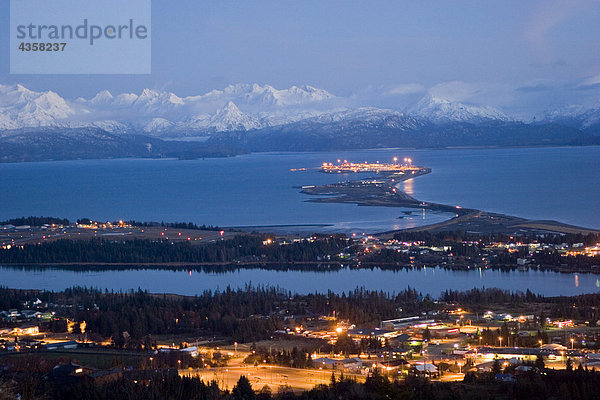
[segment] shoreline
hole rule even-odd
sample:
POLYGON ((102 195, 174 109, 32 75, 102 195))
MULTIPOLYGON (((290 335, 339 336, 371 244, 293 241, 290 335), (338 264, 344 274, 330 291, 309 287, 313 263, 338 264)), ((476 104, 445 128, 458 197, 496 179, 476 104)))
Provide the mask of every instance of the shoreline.
MULTIPOLYGON (((56 163, 78 161, 101 161, 124 160, 160 160, 183 161, 198 160, 220 158, 231 158, 256 154, 290 154, 313 153, 328 153, 332 151, 376 151, 395 150, 418 151, 471 150, 519 149, 552 148, 571 148, 600 147, 600 143, 574 143, 568 142, 566 143, 561 143, 514 145, 476 145, 454 146, 428 146, 406 147, 377 147, 367 148, 359 147, 343 148, 345 147, 326 150, 313 150, 297 151, 291 150, 241 151, 230 154, 215 155, 211 154, 204 155, 200 155, 196 157, 180 157, 172 155, 162 156, 131 156, 109 157, 96 156, 84 157, 77 156, 60 158, 45 157, 13 159, 0 158, 0 164, 48 163, 56 163)), ((168 143, 180 143, 189 144, 206 143, 202 141, 188 140, 172 140, 175 138, 170 138, 150 137, 153 139, 158 139, 168 143)), ((0 138, 2 133, 6 133, 8 131, 0 131, 0 138)), ((186 139, 193 139, 198 137, 186 137, 186 139)))
POLYGON ((500 233, 507 234, 548 233, 556 233, 560 234, 571 233, 591 234, 600 233, 599 229, 588 228, 571 225, 552 220, 534 220, 498 213, 494 213, 475 209, 417 200, 404 192, 398 187, 401 182, 431 173, 431 169, 422 167, 416 173, 408 175, 400 175, 393 173, 377 173, 367 178, 356 180, 352 180, 319 186, 306 187, 302 188, 301 193, 313 196, 328 196, 306 200, 307 202, 326 203, 347 203, 362 206, 378 206, 412 208, 421 210, 454 213, 455 216, 443 222, 416 227, 376 233, 375 235, 381 238, 393 237, 394 233, 401 232, 430 232, 455 231, 460 230, 471 233, 500 233))

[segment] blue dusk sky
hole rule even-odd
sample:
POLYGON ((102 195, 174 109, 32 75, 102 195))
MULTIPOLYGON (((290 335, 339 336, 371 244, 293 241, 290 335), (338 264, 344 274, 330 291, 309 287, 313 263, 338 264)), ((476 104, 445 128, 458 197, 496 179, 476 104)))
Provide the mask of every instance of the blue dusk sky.
POLYGON ((600 97, 600 1, 558 1, 554 0, 510 1, 307 1, 243 1, 152 0, 152 73, 147 75, 10 75, 9 70, 9 0, 0 0, 0 84, 20 83, 34 90, 53 90, 68 98, 90 97, 100 90, 107 89, 114 93, 129 92, 139 93, 143 88, 172 91, 181 96, 203 93, 235 83, 269 84, 277 88, 306 84, 328 90, 336 95, 356 98, 373 105, 393 106, 403 96, 427 92, 449 100, 491 105, 513 111, 525 111, 557 104, 596 103, 600 97))

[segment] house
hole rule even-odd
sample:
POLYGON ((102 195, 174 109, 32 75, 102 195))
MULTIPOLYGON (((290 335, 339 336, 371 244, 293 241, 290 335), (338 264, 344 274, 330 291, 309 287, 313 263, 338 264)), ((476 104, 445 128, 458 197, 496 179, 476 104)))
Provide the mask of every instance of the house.
POLYGON ((432 338, 451 338, 456 337, 460 335, 460 329, 442 325, 437 326, 433 326, 428 328, 432 338))
POLYGON ((186 348, 180 349, 180 352, 183 352, 188 354, 192 357, 196 357, 200 354, 199 353, 198 347, 194 346, 190 347, 188 347, 186 348))
POLYGON ((312 360, 312 362, 315 368, 331 369, 335 369, 335 364, 337 360, 325 357, 321 357, 323 358, 319 358, 312 360))
POLYGON ((90 381, 95 383, 102 384, 120 379, 123 375, 123 371, 120 367, 116 367, 109 370, 95 370, 88 373, 85 378, 90 381))
POLYGON ((89 373, 94 371, 94 369, 70 362, 70 363, 63 365, 56 365, 50 373, 46 375, 47 380, 52 383, 60 385, 67 384, 77 383, 82 381, 85 377, 89 373))
POLYGON ((393 338, 399 335, 399 332, 393 330, 389 330, 376 328, 374 329, 349 329, 347 332, 348 336, 357 341, 364 339, 374 338, 382 341, 393 338))
POLYGON ((411 365, 407 360, 400 358, 396 359, 378 362, 376 365, 377 368, 383 370, 388 371, 401 369, 405 369, 411 366, 411 365))
POLYGON ((542 353, 539 348, 523 348, 501 347, 479 347, 476 352, 470 352, 467 356, 474 356, 480 359, 489 360, 491 361, 497 359, 505 360, 512 359, 517 359, 523 361, 535 361, 542 353))
POLYGON ((334 365, 334 369, 342 371, 355 372, 359 372, 362 367, 362 360, 359 358, 348 358, 350 359, 335 360, 334 365))
POLYGON ((50 320, 54 317, 54 313, 52 312, 45 312, 41 314, 40 319, 43 320, 50 320))
POLYGON ((573 327, 574 325, 573 321, 571 320, 555 320, 557 321, 552 321, 552 325, 560 329, 567 327, 573 327))
POLYGON ((42 313, 38 311, 28 310, 23 310, 22 309, 21 314, 23 318, 32 319, 37 319, 41 318, 42 314, 42 313))
POLYGON ((419 340, 414 339, 411 335, 405 334, 401 334, 388 342, 393 346, 404 349, 407 349, 412 347, 421 346, 423 343, 423 341, 419 339, 419 340))
POLYGON ((437 375, 438 373, 438 368, 435 364, 422 362, 414 365, 415 373, 427 376, 437 375))
POLYGON ((25 324, 27 325, 22 325, 19 327, 14 328, 11 333, 14 335, 35 335, 39 334, 39 326, 34 324, 25 324))
POLYGON ((381 322, 380 327, 386 329, 395 330, 399 330, 422 324, 430 324, 436 321, 428 319, 424 320, 421 316, 412 316, 408 317, 394 319, 390 320, 385 320, 381 322))

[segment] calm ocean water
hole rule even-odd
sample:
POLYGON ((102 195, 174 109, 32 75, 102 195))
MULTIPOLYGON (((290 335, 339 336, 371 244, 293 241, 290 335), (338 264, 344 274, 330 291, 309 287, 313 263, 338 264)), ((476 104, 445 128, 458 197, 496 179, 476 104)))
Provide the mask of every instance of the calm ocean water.
POLYGON ((556 148, 473 149, 437 150, 379 150, 312 153, 251 154, 232 158, 187 161, 171 160, 104 160, 0 164, 0 219, 32 215, 60 216, 72 219, 87 217, 103 220, 130 219, 149 221, 191 221, 196 223, 226 226, 311 224, 332 224, 324 230, 373 232, 439 222, 449 216, 431 213, 424 215, 417 211, 405 216, 401 209, 381 207, 362 207, 346 204, 320 204, 305 202, 310 197, 300 193, 294 186, 331 183, 349 177, 323 174, 313 170, 291 173, 290 168, 310 168, 338 158, 359 161, 391 161, 392 157, 412 157, 416 164, 432 167, 432 174, 404 183, 404 189, 418 199, 481 209, 530 218, 550 219, 600 229, 600 186, 597 182, 600 147, 562 147, 556 148))
MULTIPOLYGON (((315 171, 291 172, 290 168, 311 168, 339 158, 358 161, 390 161, 394 156, 412 158, 416 164, 432 167, 432 174, 403 183, 403 189, 418 199, 481 209, 536 219, 554 219, 562 222, 600 229, 600 186, 597 179, 600 156, 600 147, 550 148, 419 150, 402 150, 394 149, 321 153, 252 154, 233 158, 189 161, 167 160, 111 160, 0 164, 0 219, 32 215, 58 216, 73 219, 87 217, 101 220, 132 219, 146 221, 187 221, 224 226, 328 224, 324 227, 297 228, 310 231, 374 232, 433 223, 446 219, 449 215, 419 212, 385 207, 363 207, 347 204, 322 204, 305 202, 310 197, 299 193, 295 186, 329 183, 349 178, 342 175, 327 175, 315 171)), ((435 296, 447 288, 462 290, 478 287, 497 287, 510 290, 527 290, 547 295, 568 295, 600 291, 600 276, 585 274, 564 274, 534 271, 452 271, 432 268, 407 271, 355 270, 321 273, 292 271, 242 270, 220 274, 147 270, 88 272, 49 270, 36 272, 0 267, 0 285, 17 288, 35 288, 57 290, 76 285, 122 290, 142 288, 155 292, 168 292, 193 295, 208 289, 242 287, 247 284, 277 286, 301 293, 333 291, 340 292, 362 287, 392 292, 412 287, 435 296)))

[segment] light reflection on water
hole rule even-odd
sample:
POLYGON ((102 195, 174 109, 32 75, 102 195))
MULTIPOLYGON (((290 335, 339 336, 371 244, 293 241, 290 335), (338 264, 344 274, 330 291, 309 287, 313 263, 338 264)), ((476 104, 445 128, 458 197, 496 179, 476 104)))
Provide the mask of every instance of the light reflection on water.
POLYGON ((535 293, 552 296, 599 292, 600 282, 596 274, 570 274, 534 270, 509 272, 493 270, 452 271, 440 268, 429 268, 392 271, 376 269, 346 269, 324 272, 298 271, 293 270, 281 271, 258 269, 242 269, 219 273, 184 270, 175 271, 163 270, 123 270, 80 272, 66 270, 50 269, 34 271, 16 268, 0 267, 3 287, 56 290, 60 290, 77 285, 112 290, 142 289, 157 293, 175 293, 187 295, 195 295, 207 290, 225 289, 229 286, 233 288, 244 288, 248 283, 257 286, 273 286, 300 293, 326 292, 330 290, 340 293, 363 287, 370 290, 382 290, 386 292, 397 292, 410 287, 424 294, 430 294, 436 297, 445 290, 468 290, 474 288, 490 288, 495 287, 512 291, 524 291, 528 289, 535 293))
POLYGON ((413 186, 414 182, 414 179, 411 178, 403 182, 402 190, 407 194, 411 196, 415 195, 414 194, 414 190, 413 186))

